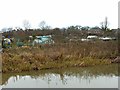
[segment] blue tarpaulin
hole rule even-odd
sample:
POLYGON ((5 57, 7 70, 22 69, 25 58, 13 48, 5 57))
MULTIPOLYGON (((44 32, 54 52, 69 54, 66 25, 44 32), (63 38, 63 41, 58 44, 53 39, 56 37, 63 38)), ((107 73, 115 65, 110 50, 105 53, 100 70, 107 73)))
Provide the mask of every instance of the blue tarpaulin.
POLYGON ((53 37, 51 35, 48 35, 44 36, 36 36, 36 38, 33 42, 33 46, 35 44, 50 44, 54 43, 54 42, 51 37, 53 37))

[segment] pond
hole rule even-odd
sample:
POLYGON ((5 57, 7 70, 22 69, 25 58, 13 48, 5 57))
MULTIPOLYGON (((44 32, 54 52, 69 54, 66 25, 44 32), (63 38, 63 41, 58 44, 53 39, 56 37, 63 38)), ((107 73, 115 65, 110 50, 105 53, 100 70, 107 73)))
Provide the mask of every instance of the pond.
POLYGON ((2 82, 1 87, 4 88, 118 88, 118 66, 117 64, 114 64, 110 65, 106 65, 90 67, 80 67, 72 68, 74 67, 69 68, 59 69, 46 70, 34 71, 29 72, 15 73, 10 73, 2 74, 2 82))

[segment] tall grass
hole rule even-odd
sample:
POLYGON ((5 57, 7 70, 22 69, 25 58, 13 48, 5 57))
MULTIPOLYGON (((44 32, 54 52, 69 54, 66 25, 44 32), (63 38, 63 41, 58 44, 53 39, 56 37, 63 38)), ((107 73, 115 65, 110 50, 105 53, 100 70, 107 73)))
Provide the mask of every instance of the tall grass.
POLYGON ((2 71, 5 72, 17 72, 34 70, 47 69, 56 68, 73 67, 90 66, 104 64, 109 64, 111 63, 111 59, 113 59, 117 57, 118 48, 117 47, 117 42, 115 41, 101 42, 103 41, 98 41, 94 42, 77 42, 61 43, 57 43, 53 45, 46 45, 39 47, 25 47, 21 48, 15 47, 16 48, 5 49, 3 53, 2 54, 2 59, 3 67, 2 71))

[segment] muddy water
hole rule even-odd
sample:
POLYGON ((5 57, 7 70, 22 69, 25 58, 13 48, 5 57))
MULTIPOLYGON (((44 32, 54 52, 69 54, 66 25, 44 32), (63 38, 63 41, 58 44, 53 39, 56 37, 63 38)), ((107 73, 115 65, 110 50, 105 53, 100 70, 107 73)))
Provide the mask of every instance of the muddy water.
POLYGON ((91 67, 67 68, 62 69, 46 70, 28 72, 18 73, 12 73, 2 74, 2 85, 1 83, 2 88, 118 88, 118 66, 117 64, 113 64, 111 65, 97 66, 91 67))

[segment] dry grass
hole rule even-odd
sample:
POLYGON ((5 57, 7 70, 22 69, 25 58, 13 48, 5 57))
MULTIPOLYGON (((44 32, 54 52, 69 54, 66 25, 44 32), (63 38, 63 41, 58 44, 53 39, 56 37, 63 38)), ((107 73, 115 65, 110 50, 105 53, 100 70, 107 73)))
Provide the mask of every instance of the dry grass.
POLYGON ((2 59, 3 67, 2 72, 17 72, 35 70, 48 69, 55 68, 72 67, 90 66, 104 64, 110 64, 111 62, 110 58, 111 59, 115 59, 113 58, 117 57, 117 42, 74 42, 76 43, 71 42, 69 43, 59 43, 61 44, 48 45, 40 47, 31 47, 15 48, 5 49, 3 53, 2 54, 2 59))

